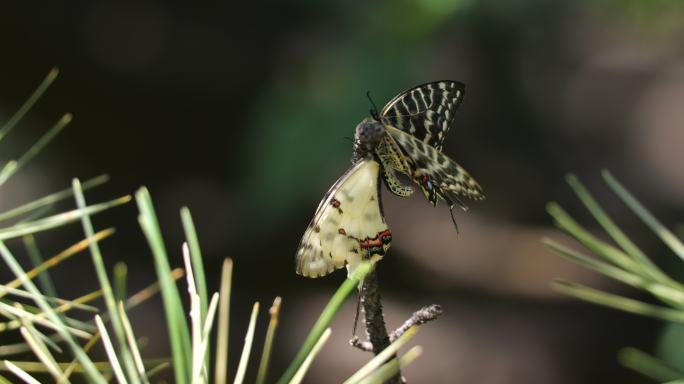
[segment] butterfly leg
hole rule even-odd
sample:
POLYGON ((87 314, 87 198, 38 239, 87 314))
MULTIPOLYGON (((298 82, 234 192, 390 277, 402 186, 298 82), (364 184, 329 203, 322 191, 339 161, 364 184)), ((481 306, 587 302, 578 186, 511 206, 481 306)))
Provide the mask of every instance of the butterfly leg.
POLYGON ((457 202, 452 201, 449 197, 443 196, 442 196, 449 206, 451 218, 457 233, 459 232, 458 224, 457 223, 454 216, 453 211, 454 207, 457 205, 466 212, 468 209, 467 205, 464 204, 459 198, 454 196, 455 201, 457 202))
POLYGON ((356 336, 357 327, 359 316, 359 315, 361 308, 361 292, 358 292, 357 296, 357 300, 356 311, 354 322, 352 332, 352 340, 357 337, 356 336))
POLYGON ((454 216, 453 211, 454 206, 452 203, 449 207, 450 211, 450 215, 455 228, 457 234, 459 234, 459 228, 454 216))

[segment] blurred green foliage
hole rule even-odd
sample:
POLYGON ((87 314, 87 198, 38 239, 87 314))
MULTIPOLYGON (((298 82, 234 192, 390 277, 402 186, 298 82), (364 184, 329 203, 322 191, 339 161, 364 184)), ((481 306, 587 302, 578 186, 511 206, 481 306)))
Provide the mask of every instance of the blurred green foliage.
MULTIPOLYGON (((249 197, 263 204, 264 209, 282 211, 292 207, 293 197, 303 194, 323 194, 312 185, 332 184, 337 175, 329 169, 338 169, 338 176, 345 170, 340 165, 351 156, 351 142, 356 124, 366 115, 371 106, 365 95, 368 90, 379 108, 393 96, 404 89, 433 79, 424 79, 421 68, 434 68, 436 58, 425 51, 436 30, 451 18, 458 17, 458 13, 468 2, 437 0, 367 3, 365 12, 358 12, 358 5, 340 3, 335 11, 340 12, 340 33, 318 37, 301 49, 311 49, 311 56, 306 63, 292 63, 287 78, 265 92, 256 104, 247 141, 242 151, 241 163, 246 165, 246 190, 252 191, 249 197)), ((449 70, 443 76, 453 76, 453 71, 449 70)))

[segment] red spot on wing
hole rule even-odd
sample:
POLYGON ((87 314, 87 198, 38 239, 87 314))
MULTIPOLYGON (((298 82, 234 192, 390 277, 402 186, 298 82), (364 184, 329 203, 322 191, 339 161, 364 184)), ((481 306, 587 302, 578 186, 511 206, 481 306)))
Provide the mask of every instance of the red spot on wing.
POLYGON ((379 241, 380 239, 383 243, 387 243, 391 241, 392 240, 391 231, 388 229, 384 231, 379 233, 378 235, 379 241))
POLYGON ((360 241, 360 248, 367 249, 381 247, 385 244, 389 244, 392 239, 391 235, 391 231, 388 229, 379 233, 374 237, 365 239, 360 241))
POLYGON ((429 175, 425 174, 422 174, 418 175, 414 174, 414 180, 420 184, 424 186, 427 186, 428 182, 429 184, 430 179, 429 175))

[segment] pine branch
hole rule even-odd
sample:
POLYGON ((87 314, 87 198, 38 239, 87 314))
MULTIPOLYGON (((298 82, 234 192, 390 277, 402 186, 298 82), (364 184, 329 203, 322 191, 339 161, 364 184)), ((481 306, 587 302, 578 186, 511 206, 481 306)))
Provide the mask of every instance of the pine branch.
MULTIPOLYGON (((424 307, 413 313, 411 317, 405 321, 402 325, 389 334, 387 332, 379 290, 379 282, 376 270, 372 270, 366 277, 363 283, 360 294, 367 337, 368 341, 362 341, 355 335, 350 341, 350 345, 366 352, 372 352, 377 355, 414 325, 422 325, 437 318, 442 314, 442 310, 441 306, 434 304, 424 307)), ((406 383, 400 372, 399 372, 387 382, 389 384, 406 383)), ((390 358, 396 358, 395 354, 390 358)))

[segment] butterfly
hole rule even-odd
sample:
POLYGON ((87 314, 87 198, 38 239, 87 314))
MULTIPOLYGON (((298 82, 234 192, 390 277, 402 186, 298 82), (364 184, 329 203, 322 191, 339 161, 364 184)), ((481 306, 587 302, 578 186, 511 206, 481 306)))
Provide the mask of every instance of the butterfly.
POLYGON ((462 101, 465 87, 462 83, 453 81, 438 81, 417 86, 397 95, 378 113, 376 109, 371 110, 371 117, 366 118, 356 126, 352 159, 353 166, 334 183, 320 203, 314 217, 305 231, 296 253, 296 270, 298 274, 309 277, 320 277, 345 266, 350 274, 363 259, 381 259, 389 248, 392 237, 383 215, 379 187, 381 177, 389 190, 396 195, 406 197, 413 193, 413 187, 402 185, 395 172, 403 173, 419 186, 429 202, 435 206, 440 198, 448 204, 453 218, 453 209, 456 204, 466 211, 467 207, 462 201, 461 196, 480 201, 484 196, 482 188, 463 168, 441 152, 443 141, 453 121, 455 111, 462 101))
POLYGON ((452 81, 438 81, 417 86, 399 94, 386 105, 379 114, 371 110, 372 119, 368 122, 382 124, 387 133, 384 144, 375 149, 376 156, 380 159, 385 170, 383 176, 390 191, 399 196, 406 196, 406 189, 396 188, 397 183, 392 171, 398 171, 407 175, 420 187, 428 201, 435 206, 440 198, 449 205, 451 211, 456 204, 466 211, 467 207, 460 198, 465 197, 475 200, 482 200, 484 196, 483 190, 471 175, 459 165, 441 152, 444 139, 453 121, 456 110, 463 99, 465 88, 463 83, 452 81))

